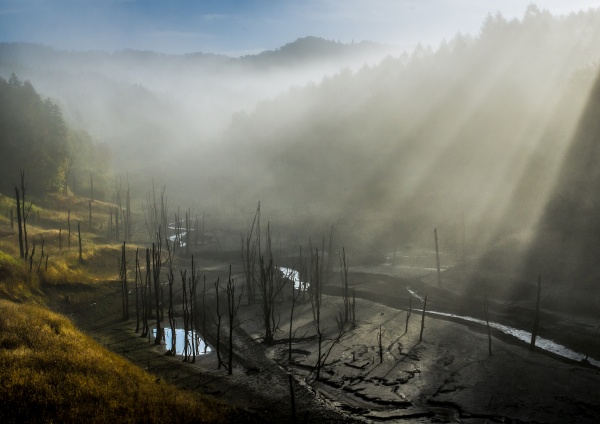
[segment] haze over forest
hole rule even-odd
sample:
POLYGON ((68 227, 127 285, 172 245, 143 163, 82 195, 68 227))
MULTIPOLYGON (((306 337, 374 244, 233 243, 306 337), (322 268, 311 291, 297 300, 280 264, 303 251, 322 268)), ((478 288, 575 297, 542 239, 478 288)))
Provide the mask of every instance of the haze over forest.
MULTIPOLYGON (((104 181, 104 195, 111 200, 115 176, 128 177, 140 202, 153 185, 166 186, 170 204, 227 217, 231 225, 245 231, 258 200, 275 227, 285 228, 291 239, 318 238, 334 225, 341 243, 351 243, 356 250, 431 244, 433 227, 438 229, 443 250, 453 257, 477 258, 488 249, 491 256, 501 248, 521 255, 506 267, 526 279, 542 271, 558 282, 577 280, 586 286, 600 274, 597 262, 600 204, 594 194, 600 181, 596 167, 600 89, 597 82, 600 53, 600 9, 558 16, 530 5, 521 19, 509 20, 498 14, 488 16, 475 36, 455 34, 438 46, 420 46, 408 53, 374 42, 341 43, 308 36, 271 51, 235 58, 212 54, 167 55, 145 51, 65 51, 38 44, 0 43, 0 76, 8 80, 12 74, 31 83, 37 92, 55 102, 69 126, 88 133, 92 140, 110 151, 114 173, 104 181)), ((73 171, 82 182, 88 179, 90 163, 80 161, 73 171)))

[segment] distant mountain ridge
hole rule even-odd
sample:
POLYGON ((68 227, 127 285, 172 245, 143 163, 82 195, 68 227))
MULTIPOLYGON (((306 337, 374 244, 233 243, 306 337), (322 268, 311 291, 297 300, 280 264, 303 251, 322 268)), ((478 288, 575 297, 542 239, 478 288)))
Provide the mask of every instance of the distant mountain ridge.
POLYGON ((108 61, 122 65, 130 65, 135 64, 142 66, 166 64, 212 66, 251 65, 263 68, 271 65, 284 66, 289 66, 327 59, 348 59, 359 56, 369 57, 375 55, 381 56, 395 52, 396 48, 382 44, 368 41, 347 44, 312 36, 308 36, 296 40, 274 50, 267 50, 257 54, 243 56, 236 58, 221 54, 198 52, 182 54, 170 54, 144 50, 125 49, 112 52, 97 50, 82 51, 64 50, 46 45, 22 42, 0 42, 0 63, 17 63, 28 66, 44 61, 44 66, 53 67, 60 63, 61 65, 77 63, 83 61, 89 66, 108 61))
POLYGON ((240 112, 249 113, 260 102, 278 96, 294 86, 303 86, 311 82, 318 83, 326 75, 331 76, 346 68, 359 68, 365 63, 377 63, 390 53, 391 47, 369 42, 345 44, 316 37, 305 37, 287 44, 278 49, 237 58, 211 53, 167 54, 140 50, 100 51, 67 51, 41 44, 0 42, 0 76, 8 79, 13 72, 22 80, 29 80, 44 97, 50 97, 62 108, 65 118, 73 127, 86 129, 96 140, 117 144, 127 139, 127 151, 147 150, 164 144, 166 140, 189 143, 195 140, 215 140, 229 125, 233 115, 240 112))
POLYGON ((286 44, 279 49, 264 51, 258 54, 245 56, 241 57, 240 60, 261 65, 272 65, 274 64, 283 65, 287 63, 293 64, 301 61, 320 60, 325 59, 349 57, 353 56, 379 54, 388 54, 396 50, 394 47, 369 41, 363 41, 356 43, 345 44, 338 41, 328 40, 321 38, 312 36, 308 36, 286 44))

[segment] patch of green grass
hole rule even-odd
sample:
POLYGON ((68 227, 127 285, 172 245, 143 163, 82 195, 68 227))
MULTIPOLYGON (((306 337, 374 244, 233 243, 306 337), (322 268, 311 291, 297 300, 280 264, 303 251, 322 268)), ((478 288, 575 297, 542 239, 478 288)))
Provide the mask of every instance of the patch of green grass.
POLYGON ((228 422, 243 419, 239 412, 215 400, 180 391, 170 385, 157 383, 157 379, 99 345, 89 337, 79 332, 68 319, 37 305, 18 304, 0 299, 0 398, 2 402, 0 409, 0 422, 158 422, 162 423, 179 422, 228 422))

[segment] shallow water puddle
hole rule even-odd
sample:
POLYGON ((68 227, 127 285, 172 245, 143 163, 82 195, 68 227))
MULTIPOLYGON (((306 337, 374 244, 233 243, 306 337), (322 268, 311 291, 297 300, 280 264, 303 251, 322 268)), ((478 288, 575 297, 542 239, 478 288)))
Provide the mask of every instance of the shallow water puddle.
MULTIPOLYGON (((536 338, 535 346, 540 349, 550 352, 568 359, 570 359, 581 362, 586 359, 586 355, 572 350, 567 347, 545 338, 538 336, 536 338)), ((527 343, 531 342, 531 332, 518 329, 497 323, 491 322, 489 324, 491 328, 497 329, 505 334, 510 335, 518 339, 527 343)), ((433 311, 427 311, 429 314, 454 318, 483 325, 486 325, 486 321, 471 317, 433 311)), ((593 358, 587 357, 587 361, 593 366, 600 367, 600 361, 593 358)))
MULTIPOLYGON (((204 341, 196 331, 187 331, 188 345, 188 354, 193 354, 195 349, 195 354, 199 355, 211 353, 212 349, 204 341)), ((176 355, 185 355, 185 329, 175 329, 176 355)), ((163 332, 163 340, 167 350, 171 348, 172 340, 172 335, 171 328, 164 328, 160 330, 163 332)), ((152 335, 155 340, 156 338, 156 329, 152 329, 152 335)))
MULTIPOLYGON (((572 350, 567 347, 545 338, 537 336, 535 346, 540 349, 553 353, 562 357, 580 362, 586 360, 592 365, 596 367, 600 367, 600 361, 586 356, 586 355, 572 350)), ((500 331, 505 334, 510 335, 518 339, 527 343, 531 342, 531 332, 515 328, 494 322, 489 322, 490 327, 500 331)), ((486 321, 472 317, 428 310, 427 313, 431 315, 436 315, 442 317, 446 317, 479 324, 486 326, 486 321)), ((411 295, 423 300, 416 292, 409 288, 407 289, 411 295)))
POLYGON ((304 290, 302 291, 308 290, 310 284, 307 282, 301 282, 300 280, 298 271, 290 268, 283 267, 279 267, 280 271, 284 274, 284 277, 294 282, 294 288, 297 290, 304 290))

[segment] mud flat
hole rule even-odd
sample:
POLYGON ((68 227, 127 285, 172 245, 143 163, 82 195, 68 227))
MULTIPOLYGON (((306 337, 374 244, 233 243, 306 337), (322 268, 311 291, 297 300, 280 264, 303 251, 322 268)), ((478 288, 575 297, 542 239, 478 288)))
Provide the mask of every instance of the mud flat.
MULTIPOLYGON (((322 327, 327 328, 322 349, 324 353, 331 350, 317 380, 312 369, 317 362, 317 343, 315 337, 294 343, 293 361, 287 362, 287 346, 281 345, 270 349, 270 354, 299 379, 308 382, 341 410, 367 421, 414 422, 481 422, 487 420, 502 422, 546 422, 550 423, 581 422, 596 422, 600 413, 600 398, 596 395, 600 384, 600 370, 553 358, 520 345, 493 338, 492 357, 488 352, 487 335, 459 323, 426 317, 423 341, 419 342, 421 313, 414 309, 405 333, 406 312, 358 298, 356 307, 357 321, 355 327, 349 326, 339 340, 331 346, 340 333, 333 315, 342 299, 324 296, 324 309, 322 327), (378 333, 382 329, 383 361, 379 357, 378 333)), ((300 331, 309 336, 312 317, 310 305, 301 305, 295 319, 300 331)), ((287 323, 282 319, 281 328, 287 328, 287 323)))
MULTIPOLYGON (((341 334, 335 318, 343 301, 335 295, 323 295, 322 318, 323 338, 322 351, 327 357, 317 380, 315 369, 318 347, 311 305, 307 298, 296 304, 294 315, 294 342, 292 346, 292 361, 288 360, 289 299, 285 295, 278 306, 280 312, 275 345, 267 346, 261 343, 262 327, 259 305, 245 305, 240 308, 234 339, 234 370, 230 377, 224 368, 219 369, 215 351, 197 357, 195 363, 183 363, 180 357, 165 357, 166 349, 138 336, 134 331, 135 321, 121 322, 120 317, 118 283, 105 283, 92 288, 81 286, 49 294, 56 309, 72 317, 79 326, 105 345, 165 380, 183 389, 211 395, 243 407, 263 417, 266 422, 291 422, 291 403, 288 374, 292 375, 298 422, 404 422, 417 423, 440 422, 498 422, 595 423, 600 415, 600 370, 572 361, 562 360, 539 351, 530 351, 525 344, 494 337, 492 346, 493 356, 489 356, 487 334, 475 326, 430 316, 425 317, 423 340, 419 341, 421 326, 420 302, 413 298, 413 309, 406 332, 407 312, 374 300, 356 298, 356 322, 345 326, 341 334), (378 341, 379 328, 382 332, 382 361, 378 341)), ((366 291, 391 290, 397 292, 409 283, 417 291, 422 283, 361 275, 355 275, 357 286, 366 291)), ((213 334, 206 338, 210 344, 215 342, 213 334)))

